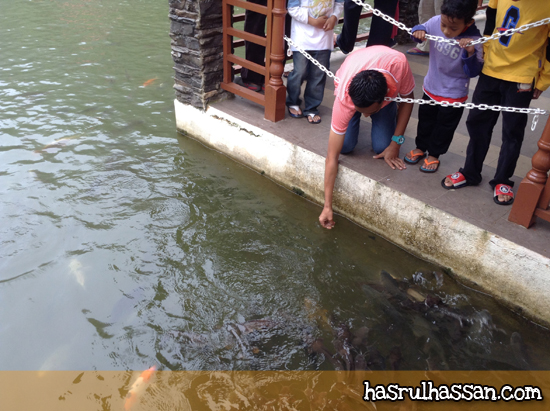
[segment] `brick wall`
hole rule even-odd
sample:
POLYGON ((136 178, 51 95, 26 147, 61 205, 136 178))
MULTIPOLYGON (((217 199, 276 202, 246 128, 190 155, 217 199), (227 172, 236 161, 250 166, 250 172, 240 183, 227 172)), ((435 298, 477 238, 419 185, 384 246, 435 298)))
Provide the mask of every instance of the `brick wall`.
POLYGON ((175 82, 174 87, 177 99, 183 103, 204 109, 209 102, 223 98, 228 94, 219 87, 223 74, 222 19, 222 0, 169 0, 169 17, 171 21, 170 34, 173 60, 175 64, 175 82))

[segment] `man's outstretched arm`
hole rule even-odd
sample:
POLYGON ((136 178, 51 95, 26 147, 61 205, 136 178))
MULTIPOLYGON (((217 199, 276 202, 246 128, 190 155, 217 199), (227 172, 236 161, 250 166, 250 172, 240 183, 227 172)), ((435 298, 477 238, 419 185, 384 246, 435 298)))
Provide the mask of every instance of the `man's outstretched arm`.
POLYGON ((344 135, 340 135, 336 133, 331 129, 329 136, 329 139, 327 155, 325 163, 324 188, 324 206, 321 214, 319 217, 319 221, 322 227, 330 229, 334 226, 332 205, 333 197, 333 192, 338 169, 338 158, 344 142, 344 135))

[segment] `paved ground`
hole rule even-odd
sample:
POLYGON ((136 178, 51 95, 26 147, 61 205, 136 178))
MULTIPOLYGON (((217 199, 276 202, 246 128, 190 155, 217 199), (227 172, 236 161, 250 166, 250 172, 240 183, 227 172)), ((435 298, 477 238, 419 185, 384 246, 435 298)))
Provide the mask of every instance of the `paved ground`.
MULTIPOLYGON (((465 111, 448 153, 440 157, 441 165, 437 173, 431 174, 421 173, 418 169, 419 165, 411 166, 402 171, 395 171, 388 167, 383 160, 376 160, 371 157, 375 154, 370 147, 370 120, 363 117, 359 144, 351 155, 341 155, 340 163, 368 177, 493 233, 550 258, 550 223, 539 219, 532 228, 526 229, 507 220, 511 207, 496 205, 493 200, 493 192, 488 183, 494 174, 501 142, 500 131, 502 126, 500 120, 495 128, 492 143, 483 171, 483 181, 478 187, 468 187, 458 190, 443 190, 440 182, 447 175, 456 171, 463 165, 469 137, 465 125, 467 111, 465 111)), ((318 125, 310 125, 306 119, 293 119, 288 116, 280 122, 274 123, 264 120, 263 107, 238 97, 214 105, 215 107, 249 123, 262 128, 286 140, 322 156, 326 155, 331 118, 334 84, 328 79, 327 88, 321 108, 322 123, 318 125)), ((529 129, 533 115, 530 116, 521 155, 514 177, 516 191, 522 179, 531 168, 531 158, 537 149, 537 145, 548 116, 541 116, 537 129, 533 132, 529 129)), ((421 56, 407 56, 416 80, 415 97, 422 97, 422 82, 428 68, 428 58, 421 56)), ((402 156, 415 147, 414 142, 416 134, 418 106, 415 106, 405 135, 406 141, 401 149, 402 156)), ((531 106, 550 110, 550 89, 539 99, 532 102, 531 106)), ((345 57, 340 51, 334 51, 331 60, 331 71, 335 73, 345 57)), ((404 52, 411 46, 403 45, 395 48, 404 52)), ((470 86, 472 96, 477 80, 473 79, 470 86)))

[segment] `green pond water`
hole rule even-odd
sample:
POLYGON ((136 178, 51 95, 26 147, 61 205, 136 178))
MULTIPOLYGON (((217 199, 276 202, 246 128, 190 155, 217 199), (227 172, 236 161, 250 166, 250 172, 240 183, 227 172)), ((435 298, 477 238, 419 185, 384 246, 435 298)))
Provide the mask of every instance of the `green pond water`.
POLYGON ((550 356, 546 348, 550 332, 508 311, 487 296, 460 285, 441 268, 418 259, 342 218, 332 232, 320 228, 317 221, 320 208, 252 171, 176 132, 173 108, 174 93, 167 1, 40 0, 19 2, 0 0, 0 337, 0 370, 115 370, 144 369, 153 365, 166 370, 333 369, 337 368, 406 369, 550 369, 550 356))

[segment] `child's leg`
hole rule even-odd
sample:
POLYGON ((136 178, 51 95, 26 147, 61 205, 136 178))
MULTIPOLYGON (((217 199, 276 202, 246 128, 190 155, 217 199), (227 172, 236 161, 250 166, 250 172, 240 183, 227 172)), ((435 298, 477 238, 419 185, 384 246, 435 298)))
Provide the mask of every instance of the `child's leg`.
MULTIPOLYGON (((417 136, 415 140, 416 147, 423 152, 429 151, 430 143, 433 132, 437 124, 438 106, 420 105, 418 111, 418 115, 417 136)), ((430 99, 424 92, 423 99, 429 101, 430 99)))
POLYGON ((428 173, 437 171, 439 167, 439 156, 447 152, 454 136, 454 133, 461 119, 464 108, 457 108, 436 106, 437 111, 433 114, 435 122, 432 132, 429 138, 428 147, 428 155, 421 167, 419 171, 428 172, 428 173))
MULTIPOLYGON (((465 164, 460 170, 467 180, 469 185, 476 185, 480 183, 482 179, 481 173, 484 161, 489 148, 493 130, 498 118, 499 113, 491 110, 487 110, 471 109, 466 123, 470 138, 467 150, 465 164)), ((501 103, 500 80, 487 76, 481 73, 477 85, 472 98, 473 104, 480 104, 497 105, 501 103)))
MULTIPOLYGON (((493 180, 490 181, 490 185, 494 188, 497 184, 505 184, 513 187, 514 183, 510 178, 513 176, 520 153, 528 118, 527 114, 507 112, 502 112, 502 145, 500 150, 496 173, 493 180)), ((518 83, 508 82, 503 82, 502 86, 503 98, 502 105, 511 107, 528 108, 532 99, 533 89, 526 91, 520 91, 518 83)))
POLYGON ((454 134, 463 114, 464 109, 463 107, 459 108, 445 107, 439 106, 436 115, 436 124, 432 132, 430 143, 428 150, 430 156, 437 159, 440 155, 445 154, 448 150, 454 136, 454 134))
MULTIPOLYGON (((319 67, 315 66, 312 62, 308 62, 308 71, 306 87, 304 93, 304 98, 305 104, 304 115, 313 114, 318 115, 319 113, 318 107, 322 103, 326 81, 326 74, 319 67)), ((318 51, 309 51, 310 54, 325 67, 329 70, 330 64, 330 60, 331 50, 320 50, 318 51)))
POLYGON ((307 75, 307 71, 308 61, 300 52, 294 50, 293 55, 294 70, 289 74, 287 81, 287 91, 286 106, 299 106, 301 103, 300 96, 301 90, 301 86, 307 75))
MULTIPOLYGON (((418 111, 417 136, 415 140, 416 148, 407 153, 404 158, 404 161, 409 164, 416 164, 427 156, 425 154, 428 150, 431 135, 436 123, 437 108, 434 106, 424 105, 420 105, 418 111)), ((423 95, 423 100, 431 100, 425 92, 423 95)))
POLYGON ((395 131, 397 120, 397 103, 392 102, 376 113, 371 115, 372 125, 371 133, 372 149, 378 154, 385 150, 391 142, 391 139, 395 131))

